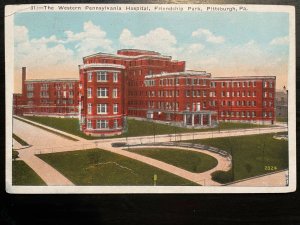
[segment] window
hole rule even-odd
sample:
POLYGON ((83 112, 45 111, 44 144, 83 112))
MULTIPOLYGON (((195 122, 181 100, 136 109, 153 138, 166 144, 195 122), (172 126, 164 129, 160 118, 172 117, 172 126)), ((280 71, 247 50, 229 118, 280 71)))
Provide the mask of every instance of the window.
POLYGON ((97 81, 99 81, 106 82, 107 80, 107 72, 105 71, 99 71, 101 72, 97 72, 97 81))
MULTIPOLYGON (((237 97, 240 97, 240 92, 238 91, 237 93, 237 97)), ((239 84, 239 83, 238 82, 238 84, 239 84)))
POLYGON ((225 82, 222 82, 222 87, 225 87, 225 82))
POLYGON ((118 120, 116 118, 114 121, 114 128, 118 128, 118 120))
POLYGON ((119 73, 115 72, 113 74, 113 82, 116 82, 114 83, 118 82, 118 74, 119 73))
POLYGON ((230 92, 226 92, 226 97, 230 97, 230 92))
POLYGON ((33 96, 33 92, 28 92, 27 94, 27 98, 32 98, 33 96))
POLYGON ((272 102, 270 100, 269 105, 271 108, 272 106, 272 102))
POLYGON ((113 113, 116 114, 118 113, 118 104, 114 104, 113 107, 113 113))
POLYGON ((186 97, 189 97, 190 95, 190 91, 188 90, 186 90, 186 97))
POLYGON ((118 92, 117 88, 114 88, 113 91, 113 98, 117 98, 118 96, 118 92))
POLYGON ((264 81, 264 87, 267 87, 267 83, 268 82, 264 81))
POLYGON ((73 95, 73 91, 69 91, 69 97, 72 98, 73 98, 74 94, 73 95))
POLYGON ((97 97, 100 98, 107 98, 108 96, 108 89, 106 88, 97 88, 97 97))
POLYGON ((88 98, 92 98, 92 88, 87 88, 87 96, 88 98))
POLYGON ((256 87, 256 83, 257 82, 253 81, 253 87, 256 87))
POLYGON ((188 78, 186 78, 186 85, 190 85, 190 79, 188 78))
POLYGON ((206 91, 203 91, 203 97, 206 97, 206 91))
POLYGON ((269 82, 269 87, 272 88, 273 87, 273 83, 271 82, 269 82))
POLYGON ((253 97, 256 97, 256 91, 253 92, 253 97))
POLYGON ((108 121, 106 120, 97 120, 96 126, 97 124, 97 129, 107 129, 108 127, 108 121))
POLYGON ((87 127, 88 129, 92 129, 92 121, 91 120, 87 120, 87 127))
POLYGON ((92 104, 90 103, 87 104, 88 108, 88 114, 92 114, 92 104))
POLYGON ((272 112, 269 112, 269 117, 272 117, 272 112))
POLYGON ((97 114, 107 114, 107 104, 97 104, 97 114))
POLYGON ((92 72, 88 72, 87 74, 88 78, 88 82, 91 82, 92 80, 92 72))
POLYGON ((175 78, 175 84, 178 85, 179 85, 179 79, 177 78, 175 78))
POLYGON ((33 89, 33 84, 27 84, 27 89, 28 91, 32 91, 33 89))
POLYGON ((253 118, 256 117, 256 111, 255 113, 253 110, 252 115, 253 118))
POLYGON ((72 89, 73 87, 73 83, 70 83, 69 85, 69 89, 72 89))

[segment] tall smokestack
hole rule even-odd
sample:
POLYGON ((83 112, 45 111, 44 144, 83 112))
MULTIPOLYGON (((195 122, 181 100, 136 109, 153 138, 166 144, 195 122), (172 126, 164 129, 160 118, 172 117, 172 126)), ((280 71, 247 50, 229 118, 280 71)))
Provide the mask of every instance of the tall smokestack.
POLYGON ((26 73, 26 67, 22 67, 22 94, 24 97, 25 93, 25 87, 26 73))

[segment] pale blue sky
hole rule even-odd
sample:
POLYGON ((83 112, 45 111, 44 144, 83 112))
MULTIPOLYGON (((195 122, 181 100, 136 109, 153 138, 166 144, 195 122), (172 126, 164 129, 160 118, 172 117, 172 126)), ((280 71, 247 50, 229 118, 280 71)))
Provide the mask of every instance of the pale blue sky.
POLYGON ((69 30, 76 32, 82 31, 82 24, 87 21, 91 21, 96 25, 98 25, 107 32, 107 37, 116 42, 117 42, 121 32, 125 27, 131 30, 134 34, 138 36, 146 33, 150 30, 160 27, 166 28, 176 36, 178 42, 185 43, 191 42, 190 36, 191 32, 201 27, 209 30, 213 32, 226 37, 232 45, 239 44, 254 40, 262 44, 268 44, 274 38, 288 35, 288 13, 256 13, 252 12, 248 13, 243 12, 223 13, 190 13, 186 12, 176 13, 110 13, 106 12, 100 13, 34 13, 20 13, 15 16, 15 25, 24 26, 28 28, 30 38, 40 38, 46 36, 56 35, 59 39, 64 37, 64 31, 69 30))
POLYGON ((172 56, 176 59, 187 61, 187 69, 193 69, 206 70, 215 76, 276 75, 281 85, 286 83, 289 44, 288 39, 289 29, 288 13, 270 13, 247 12, 216 13, 208 12, 195 13, 191 12, 174 12, 164 13, 160 12, 134 13, 100 12, 96 13, 88 12, 59 13, 45 12, 17 13, 14 18, 15 28, 15 70, 17 74, 22 66, 28 66, 29 77, 36 78, 53 76, 54 77, 78 77, 77 65, 81 63, 82 57, 99 51, 113 53, 122 48, 140 48, 158 51, 164 54, 172 56))

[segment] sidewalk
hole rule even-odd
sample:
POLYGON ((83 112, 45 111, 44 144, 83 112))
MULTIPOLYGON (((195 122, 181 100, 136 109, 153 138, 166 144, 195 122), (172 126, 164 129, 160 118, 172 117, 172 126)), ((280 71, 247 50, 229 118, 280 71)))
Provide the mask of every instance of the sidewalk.
POLYGON ((73 185, 73 183, 56 170, 52 167, 36 156, 31 154, 24 154, 24 151, 19 151, 19 156, 20 160, 22 160, 36 172, 40 177, 47 185, 58 186, 68 186, 73 185))

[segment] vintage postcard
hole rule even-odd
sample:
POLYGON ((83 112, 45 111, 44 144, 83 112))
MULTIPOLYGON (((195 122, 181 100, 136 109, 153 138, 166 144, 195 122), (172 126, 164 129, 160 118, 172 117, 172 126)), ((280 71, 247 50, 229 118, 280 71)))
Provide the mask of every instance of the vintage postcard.
POLYGON ((290 6, 246 5, 194 5, 176 4, 172 5, 88 4, 41 4, 37 5, 10 5, 5 7, 6 99, 6 190, 10 193, 262 193, 291 192, 296 190, 295 26, 295 8, 290 6))

